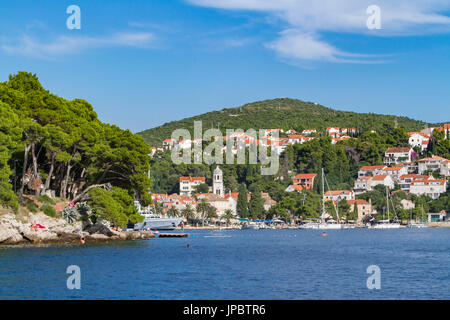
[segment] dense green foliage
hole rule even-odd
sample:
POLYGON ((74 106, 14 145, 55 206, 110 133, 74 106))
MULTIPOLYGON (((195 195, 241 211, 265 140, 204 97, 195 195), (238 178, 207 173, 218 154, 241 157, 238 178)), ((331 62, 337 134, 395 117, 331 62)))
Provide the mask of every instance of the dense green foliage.
POLYGON ((23 202, 23 193, 35 194, 37 198, 46 191, 51 191, 64 200, 80 201, 93 195, 92 203, 103 217, 107 217, 121 224, 135 213, 130 208, 134 197, 146 204, 152 202, 149 195, 150 181, 148 177, 149 164, 148 147, 141 137, 116 126, 103 123, 97 119, 97 114, 89 103, 81 99, 67 100, 50 93, 42 87, 36 75, 24 72, 9 77, 9 81, 0 83, 0 205, 17 208, 19 202, 23 202), (107 213, 101 206, 108 197, 115 199, 120 205, 113 204, 115 211, 107 213), (17 183, 17 197, 14 193, 12 181, 14 163, 17 165, 16 179, 17 183), (100 187, 109 188, 113 190, 109 196, 91 188, 100 187))

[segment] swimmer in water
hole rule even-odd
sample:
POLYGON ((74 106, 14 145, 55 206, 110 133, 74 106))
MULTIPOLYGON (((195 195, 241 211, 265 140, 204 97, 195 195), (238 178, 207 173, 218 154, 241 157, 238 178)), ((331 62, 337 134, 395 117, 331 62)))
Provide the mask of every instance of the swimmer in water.
POLYGON ((190 248, 190 244, 187 244, 187 248, 190 248))
POLYGON ((85 239, 83 235, 82 236, 81 234, 80 239, 81 244, 85 244, 85 239))

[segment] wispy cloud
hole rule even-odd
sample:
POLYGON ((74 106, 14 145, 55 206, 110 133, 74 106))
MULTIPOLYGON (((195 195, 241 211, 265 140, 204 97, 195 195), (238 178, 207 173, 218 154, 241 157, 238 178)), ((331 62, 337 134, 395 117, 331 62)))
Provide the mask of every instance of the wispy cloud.
POLYGON ((279 37, 264 46, 275 51, 278 55, 291 62, 319 61, 355 63, 380 63, 379 56, 371 55, 362 55, 341 50, 323 40, 322 33, 327 32, 369 35, 374 36, 403 36, 450 32, 450 17, 443 14, 450 9, 450 1, 446 0, 336 0, 322 0, 318 1, 310 0, 185 0, 195 5, 228 10, 242 10, 264 12, 282 22, 284 30, 279 33, 279 37), (369 30, 366 25, 368 15, 366 11, 367 7, 374 4, 378 5, 381 9, 382 30, 369 30))
POLYGON ((106 36, 101 37, 83 36, 59 36, 51 40, 47 41, 42 40, 37 37, 26 35, 22 35, 15 43, 5 44, 1 47, 3 51, 9 54, 20 55, 37 58, 42 58, 47 59, 59 56, 77 54, 90 49, 109 47, 122 47, 151 48, 154 43, 155 37, 152 33, 146 32, 124 32, 122 33, 116 33, 106 36))

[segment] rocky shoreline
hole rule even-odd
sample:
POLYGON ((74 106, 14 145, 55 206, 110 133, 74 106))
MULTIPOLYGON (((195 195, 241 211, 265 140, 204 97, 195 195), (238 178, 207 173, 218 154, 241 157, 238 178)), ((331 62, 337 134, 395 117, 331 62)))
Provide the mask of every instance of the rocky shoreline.
POLYGON ((112 230, 102 225, 90 225, 87 229, 85 225, 82 231, 82 222, 77 222, 70 224, 63 219, 57 219, 49 217, 42 213, 34 214, 30 213, 28 217, 21 221, 12 213, 0 215, 0 245, 48 244, 82 244, 81 238, 84 237, 84 243, 95 242, 120 241, 146 239, 154 238, 153 232, 142 231, 120 232, 112 230), (34 223, 46 227, 34 229, 30 227, 34 223))

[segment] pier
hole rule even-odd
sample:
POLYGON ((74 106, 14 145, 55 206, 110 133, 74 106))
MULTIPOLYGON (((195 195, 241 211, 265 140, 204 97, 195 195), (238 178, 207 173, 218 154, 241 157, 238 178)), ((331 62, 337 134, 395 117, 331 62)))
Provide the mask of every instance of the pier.
POLYGON ((187 237, 190 235, 187 233, 159 233, 159 237, 164 237, 181 238, 187 237))

